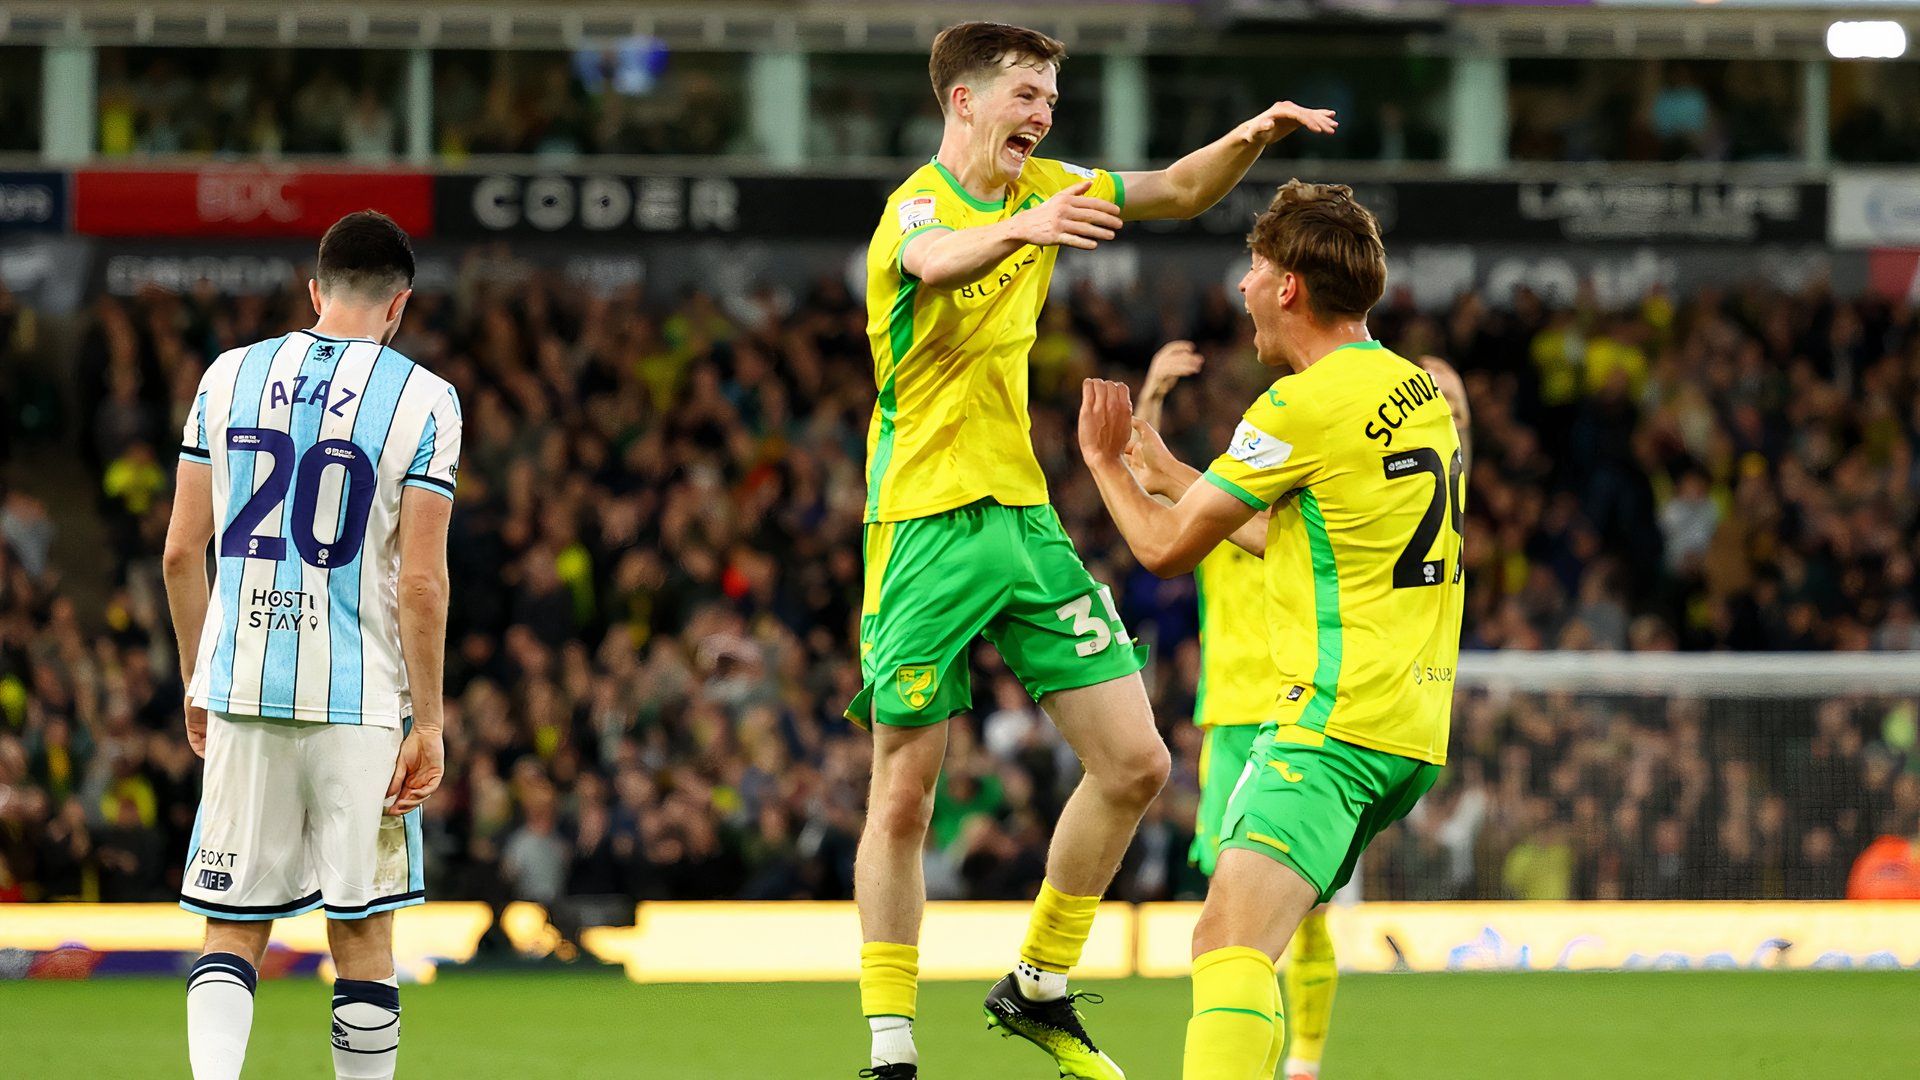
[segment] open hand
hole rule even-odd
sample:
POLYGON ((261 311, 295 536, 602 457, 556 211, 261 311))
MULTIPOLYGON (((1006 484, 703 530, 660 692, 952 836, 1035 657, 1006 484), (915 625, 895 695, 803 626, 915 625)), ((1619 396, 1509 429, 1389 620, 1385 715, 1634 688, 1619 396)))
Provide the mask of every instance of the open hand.
POLYGON ((1093 181, 1085 180, 1070 186, 1039 205, 1016 214, 1011 220, 1016 225, 1016 236, 1025 243, 1041 246, 1067 246, 1090 250, 1098 247, 1098 242, 1112 239, 1123 224, 1119 206, 1106 200, 1087 196, 1093 181))
POLYGON ((1145 421, 1136 417, 1132 421, 1133 439, 1126 450, 1125 459, 1130 470, 1144 489, 1150 494, 1172 498, 1177 497, 1173 473, 1171 466, 1175 459, 1156 430, 1145 421))
POLYGON ((1141 392, 1142 403, 1163 398, 1180 379, 1199 372, 1205 361, 1191 341, 1177 340, 1166 343, 1153 355, 1141 392))
POLYGON ((1078 437, 1084 460, 1091 466, 1122 459, 1132 436, 1132 411, 1128 387, 1123 383, 1087 378, 1083 383, 1083 401, 1078 423, 1078 437))
POLYGON ((1305 108, 1288 100, 1275 103, 1262 113, 1242 125, 1242 135, 1249 142, 1264 147, 1301 128, 1319 134, 1333 134, 1338 128, 1334 110, 1305 108))

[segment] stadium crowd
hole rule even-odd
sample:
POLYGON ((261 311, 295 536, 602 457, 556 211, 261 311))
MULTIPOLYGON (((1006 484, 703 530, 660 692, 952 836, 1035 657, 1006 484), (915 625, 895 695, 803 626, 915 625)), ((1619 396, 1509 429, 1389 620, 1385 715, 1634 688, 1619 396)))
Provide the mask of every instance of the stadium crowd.
MULTIPOLYGON (((490 254, 467 262, 454 289, 416 294, 396 346, 451 380, 464 401, 466 444, 451 545, 448 783, 427 806, 430 876, 439 897, 840 898, 849 895, 870 742, 838 714, 856 690, 864 442, 873 395, 863 309, 837 279, 726 300, 694 292, 660 305, 490 254)), ((1920 328, 1911 309, 1758 288, 1674 298, 1657 289, 1627 309, 1468 294, 1436 316, 1395 294, 1374 314, 1375 333, 1403 353, 1446 355, 1465 371, 1474 407, 1468 506, 1468 648, 1902 650, 1916 647, 1914 448, 1920 407, 1920 328)), ((192 828, 198 770, 180 729, 180 689, 157 566, 178 433, 203 365, 220 351, 309 323, 304 290, 292 283, 270 296, 159 293, 96 299, 74 364, 85 438, 112 547, 105 560, 60 549, 46 491, 13 487, 0 509, 0 899, 168 899, 192 828), (104 568, 113 575, 104 611, 77 611, 68 579, 104 568)), ((1841 896, 1850 862, 1877 835, 1920 828, 1912 698, 1829 699, 1755 714, 1714 702, 1502 696, 1472 689, 1457 704, 1453 763, 1435 796, 1369 860, 1362 887, 1377 897, 1841 896)), ((1136 378, 1163 339, 1194 339, 1210 366, 1171 396, 1164 428, 1176 450, 1198 462, 1222 444, 1264 375, 1250 357, 1245 319, 1223 291, 1182 298, 1145 281, 1128 293, 1058 289, 1032 351, 1033 434, 1062 518, 1155 657, 1149 688, 1176 759, 1173 782, 1146 821, 1113 892, 1133 900, 1197 895, 1203 884, 1186 865, 1199 739, 1189 720, 1200 666, 1191 581, 1143 574, 1118 542, 1072 444, 1078 377, 1101 370, 1136 378)), ((934 897, 1022 897, 1039 885, 1046 833, 1075 777, 1073 756, 988 646, 974 653, 976 710, 955 721, 926 864, 934 897)))

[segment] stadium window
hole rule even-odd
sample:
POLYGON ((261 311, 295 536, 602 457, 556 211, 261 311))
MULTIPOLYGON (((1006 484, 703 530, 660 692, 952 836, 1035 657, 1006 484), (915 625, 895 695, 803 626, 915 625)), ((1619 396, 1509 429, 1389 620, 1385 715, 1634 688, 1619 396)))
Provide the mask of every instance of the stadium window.
POLYGON ((27 47, 0 47, 0 152, 34 152, 40 149, 42 130, 42 49, 27 47))
POLYGON ((748 152, 744 108, 745 54, 673 51, 657 39, 638 37, 572 52, 510 50, 441 52, 434 55, 434 144, 440 156, 454 161, 471 155, 510 154, 722 155, 748 152))
POLYGON ((405 146, 404 53, 383 50, 245 49, 110 47, 99 50, 97 151, 101 157, 243 157, 254 161, 293 155, 329 155, 374 165, 393 161, 405 146))
POLYGON ((1294 46, 1283 56, 1265 50, 1257 55, 1157 56, 1148 59, 1149 90, 1153 106, 1149 135, 1149 157, 1167 161, 1209 142, 1279 98, 1336 110, 1342 127, 1329 138, 1286 140, 1268 149, 1268 158, 1314 158, 1344 160, 1429 161, 1442 157, 1449 61, 1443 58, 1384 55, 1356 58, 1329 50, 1319 60, 1294 46))
POLYGON ((1920 62, 1836 61, 1831 66, 1829 109, 1831 149, 1835 160, 1853 163, 1911 163, 1920 159, 1920 116, 1910 104, 1920 100, 1920 62), (1909 108, 1895 107, 1897 102, 1908 102, 1909 108))
MULTIPOLYGON (((881 158, 924 159, 937 152, 943 128, 939 105, 930 85, 927 55, 917 54, 823 54, 810 57, 809 129, 806 149, 811 159, 822 162, 881 158)), ((1058 77, 1060 97, 1054 112, 1054 126, 1040 152, 1042 156, 1099 165, 1102 145, 1102 59, 1097 56, 1074 56, 1070 54, 1058 77)))
POLYGON ((1517 58, 1509 62, 1509 157, 1523 161, 1747 161, 1790 160, 1796 153, 1802 105, 1798 67, 1790 61, 1582 59, 1556 58, 1517 58))

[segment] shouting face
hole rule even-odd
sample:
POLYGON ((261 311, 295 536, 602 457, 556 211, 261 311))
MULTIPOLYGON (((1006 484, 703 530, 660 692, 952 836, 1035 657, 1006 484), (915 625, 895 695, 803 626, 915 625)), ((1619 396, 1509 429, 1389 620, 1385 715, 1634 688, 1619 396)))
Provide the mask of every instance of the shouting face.
POLYGON ((1284 310, 1281 294, 1285 283, 1283 277, 1265 257, 1254 253, 1249 269, 1238 285, 1246 308, 1254 323, 1256 355, 1263 365, 1278 367, 1288 362, 1282 345, 1284 338, 1280 331, 1284 310))
POLYGON ((976 159, 990 159, 992 167, 988 172, 1009 185, 1018 179, 1029 157, 1052 128, 1054 106, 1058 99, 1057 74, 1054 64, 1016 56, 1002 61, 996 75, 967 92, 960 111, 972 128, 970 143, 976 159))

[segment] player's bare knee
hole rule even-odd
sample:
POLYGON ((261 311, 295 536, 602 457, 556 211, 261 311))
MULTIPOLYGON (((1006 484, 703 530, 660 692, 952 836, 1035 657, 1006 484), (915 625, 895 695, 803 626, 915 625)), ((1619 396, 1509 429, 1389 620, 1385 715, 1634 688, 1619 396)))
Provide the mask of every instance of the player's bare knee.
POLYGON ((1089 775, 1110 799, 1143 809, 1152 803, 1166 784, 1171 772, 1171 755, 1164 744, 1157 740, 1112 756, 1097 768, 1090 766, 1089 775))
POLYGON ((885 837, 918 843, 924 836, 930 822, 934 800, 934 784, 921 782, 918 776, 902 776, 896 774, 883 783, 876 784, 869 808, 869 828, 885 837))

